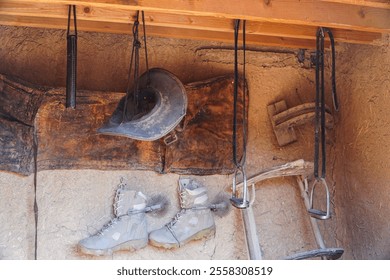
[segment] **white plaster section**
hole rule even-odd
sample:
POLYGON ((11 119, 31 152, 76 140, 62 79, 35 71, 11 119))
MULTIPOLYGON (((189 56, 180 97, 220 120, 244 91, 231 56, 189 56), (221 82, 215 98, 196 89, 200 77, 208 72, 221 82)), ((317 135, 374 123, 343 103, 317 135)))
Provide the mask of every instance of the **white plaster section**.
MULTIPOLYGON (((179 203, 177 189, 179 176, 170 174, 160 175, 153 172, 138 171, 122 172, 113 172, 86 170, 79 170, 75 171, 46 171, 39 173, 39 222, 38 237, 39 259, 189 259, 235 259, 235 249, 232 234, 236 225, 233 212, 223 218, 215 217, 217 229, 215 237, 190 243, 183 247, 172 251, 159 249, 149 246, 134 252, 118 252, 108 256, 94 257, 79 254, 77 250, 77 244, 81 239, 93 234, 109 221, 113 214, 112 204, 117 186, 121 177, 125 178, 130 186, 136 190, 141 191, 148 196, 165 195, 171 203, 166 213, 162 216, 147 215, 149 231, 162 227, 173 218, 179 209, 179 203)), ((211 200, 226 187, 227 176, 209 176, 207 177, 193 177, 202 182, 208 189, 211 200)))
POLYGON ((0 175, 0 259, 16 260, 23 259, 34 259, 34 240, 35 226, 33 210, 34 197, 33 194, 33 176, 25 177, 3 172, 0 175))

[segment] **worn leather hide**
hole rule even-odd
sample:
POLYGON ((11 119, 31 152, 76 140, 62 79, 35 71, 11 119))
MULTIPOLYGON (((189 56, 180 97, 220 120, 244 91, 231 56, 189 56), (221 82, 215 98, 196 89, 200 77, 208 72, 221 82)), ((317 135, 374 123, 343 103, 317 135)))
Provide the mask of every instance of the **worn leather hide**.
MULTIPOLYGON (((177 132, 178 141, 168 146, 161 140, 148 142, 135 140, 120 136, 98 135, 96 131, 111 115, 123 94, 109 92, 77 91, 77 109, 66 109, 64 105, 65 101, 65 88, 43 89, 0 74, 0 169, 25 175, 34 173, 34 152, 37 151, 37 170, 70 169, 131 170, 151 170, 162 173, 171 172, 182 174, 204 175, 217 174, 228 174, 233 172, 232 151, 233 91, 233 76, 226 76, 189 84, 185 86, 188 99, 187 113, 184 122, 184 130, 177 132), (34 143, 38 145, 34 150, 34 143)), ((242 103, 238 105, 238 124, 242 123, 242 103)), ((242 139, 242 128, 238 125, 237 139, 242 139)), ((243 90, 239 86, 239 100, 242 100, 243 90)), ((249 94, 245 93, 247 99, 249 94)))

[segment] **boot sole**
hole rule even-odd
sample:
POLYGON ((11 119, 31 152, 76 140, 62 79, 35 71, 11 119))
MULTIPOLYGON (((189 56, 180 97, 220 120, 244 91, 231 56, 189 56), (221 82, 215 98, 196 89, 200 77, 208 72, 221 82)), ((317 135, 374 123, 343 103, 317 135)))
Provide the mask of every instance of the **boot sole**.
POLYGON ((215 225, 212 225, 214 226, 202 230, 184 240, 179 244, 175 243, 161 243, 154 240, 149 240, 149 244, 156 247, 167 249, 175 249, 180 247, 186 244, 191 241, 199 240, 208 238, 214 235, 215 235, 215 225))
POLYGON ((78 247, 78 251, 85 254, 92 255, 96 256, 111 255, 115 252, 120 251, 128 251, 132 252, 142 248, 146 247, 148 243, 148 239, 140 239, 136 240, 131 240, 120 244, 114 247, 105 249, 95 249, 87 248, 79 244, 78 247))

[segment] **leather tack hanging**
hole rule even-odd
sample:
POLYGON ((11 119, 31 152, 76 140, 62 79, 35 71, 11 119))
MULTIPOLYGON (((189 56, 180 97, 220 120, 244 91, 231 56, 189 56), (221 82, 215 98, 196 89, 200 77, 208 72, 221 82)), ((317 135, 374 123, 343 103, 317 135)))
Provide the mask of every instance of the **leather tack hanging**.
POLYGON ((67 66, 66 89, 66 108, 70 108, 74 109, 76 106, 76 92, 77 70, 77 36, 76 13, 76 9, 75 5, 69 5, 68 16, 67 39, 67 66), (72 35, 70 29, 71 15, 72 10, 73 12, 74 30, 72 35))
POLYGON ((339 106, 336 92, 335 69, 335 46, 333 34, 330 29, 321 27, 317 30, 316 39, 316 86, 315 109, 315 129, 314 134, 315 138, 314 149, 314 175, 315 179, 311 189, 309 214, 314 218, 323 220, 331 218, 330 207, 330 193, 329 188, 326 182, 326 113, 325 98, 324 65, 324 42, 325 34, 326 32, 329 36, 331 44, 332 58, 332 94, 334 109, 338 112, 339 106), (315 207, 314 206, 315 191, 317 186, 324 186, 326 197, 326 210, 322 210, 315 207), (320 166, 321 164, 321 172, 319 172, 320 166))
POLYGON ((332 56, 332 92, 333 104, 336 111, 340 110, 339 109, 338 101, 336 92, 335 71, 335 48, 334 39, 331 30, 327 28, 321 27, 317 30, 316 53, 316 79, 315 116, 315 140, 314 163, 314 175, 316 179, 325 178, 326 174, 326 125, 325 93, 324 70, 324 41, 325 33, 328 34, 331 42, 332 56), (321 145, 321 152, 322 168, 321 173, 319 175, 320 147, 321 145))
MULTIPOLYGON (((232 145, 233 157, 232 159, 235 166, 235 170, 233 179, 232 196, 230 200, 233 206, 240 209, 244 209, 249 207, 249 199, 246 174, 245 167, 246 169, 246 150, 247 138, 246 131, 247 127, 246 118, 247 113, 246 108, 245 93, 242 97, 242 123, 238 124, 238 91, 239 83, 238 60, 238 40, 240 25, 240 20, 235 20, 234 23, 234 90, 233 113, 233 121, 232 145), (240 125, 242 130, 242 137, 241 141, 242 147, 242 156, 240 159, 237 152, 238 144, 237 132, 240 125), (243 184, 242 194, 240 195, 236 185, 238 185, 237 178, 241 175, 243 184)), ((246 63, 245 50, 246 52, 246 22, 244 19, 242 28, 243 34, 242 33, 243 52, 243 90, 246 91, 245 67, 246 63)))
POLYGON ((141 44, 139 37, 139 22, 140 12, 137 10, 135 21, 133 25, 133 45, 130 62, 128 77, 128 83, 126 94, 120 101, 116 109, 109 120, 102 127, 98 129, 98 133, 114 136, 121 136, 144 141, 154 141, 163 138, 165 144, 170 145, 178 140, 175 130, 180 130, 179 125, 185 116, 187 107, 187 96, 184 86, 176 76, 167 70, 160 68, 155 68, 149 69, 146 39, 145 22, 144 12, 141 13, 142 18, 146 71, 140 76, 140 57, 139 55, 141 44), (133 89, 129 87, 133 81, 133 89))

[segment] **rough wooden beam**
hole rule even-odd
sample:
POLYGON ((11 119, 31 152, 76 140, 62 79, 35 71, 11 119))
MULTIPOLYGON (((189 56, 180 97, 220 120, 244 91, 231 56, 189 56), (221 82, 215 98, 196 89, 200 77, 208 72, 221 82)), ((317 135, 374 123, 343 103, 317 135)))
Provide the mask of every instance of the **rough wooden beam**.
MULTIPOLYGON (((205 40, 209 41, 211 40, 215 41, 228 42, 233 43, 233 34, 228 33, 224 32, 201 30, 180 29, 174 28, 168 28, 156 26, 149 28, 151 34, 162 37, 183 38, 190 39, 205 40)), ((307 39, 302 39, 283 37, 262 35, 250 34, 246 34, 246 42, 248 45, 267 46, 276 46, 292 48, 315 49, 315 40, 307 39)))
MULTIPOLYGON (((281 23, 298 24, 316 26, 323 26, 333 28, 343 28, 366 31, 386 33, 390 33, 390 10, 376 7, 355 5, 314 0, 301 1, 291 0, 244 0, 240 1, 216 0, 183 1, 177 0, 136 0, 71 0, 67 1, 63 0, 33 0, 21 2, 26 3, 41 3, 46 5, 63 4, 87 5, 91 7, 102 7, 107 9, 114 8, 121 8, 129 10, 143 10, 149 12, 161 12, 168 13, 218 17, 234 19, 236 18, 257 21, 267 21, 281 23)), ((11 0, 7 0, 8 3, 22 1, 11 0)))
MULTIPOLYGON (((128 170, 151 170, 159 172, 172 172, 180 174, 206 175, 219 174, 230 174, 235 170, 231 160, 232 144, 231 133, 232 129, 233 75, 224 76, 185 85, 185 89, 188 99, 187 111, 183 131, 177 131, 178 141, 166 146, 162 139, 154 141, 139 141, 124 137, 98 134, 97 129, 110 118, 123 93, 88 91, 78 91, 77 109, 66 109, 64 105, 65 89, 61 88, 41 90, 20 80, 14 81, 0 74, 0 169, 29 176, 34 171, 33 158, 34 151, 33 132, 37 137, 37 170, 70 169, 128 170), (217 154, 212 151, 218 150, 217 154)), ((239 101, 245 96, 247 101, 249 93, 242 88, 243 81, 240 81, 238 91, 239 101)), ((242 122, 244 102, 238 102, 238 123, 242 122)), ((238 131, 237 139, 242 139, 242 131, 238 131)), ((238 156, 242 155, 242 150, 238 148, 238 156)))
POLYGON ((16 79, 12 79, 0 74, 0 164, 0 169, 25 175, 31 174, 33 170, 33 144, 34 120, 39 107, 43 99, 44 91, 37 88, 33 88, 28 82, 19 83, 22 81, 16 79))
MULTIPOLYGON (((24 23, 29 26, 49 27, 62 28, 66 28, 67 20, 67 6, 58 4, 49 5, 37 4, 28 4, 6 3, 1 6, 0 13, 0 20, 7 25, 6 20, 11 21, 7 24, 16 25, 21 25, 24 23)), ((127 11, 122 9, 114 8, 107 9, 100 7, 79 6, 77 10, 77 18, 84 30, 93 31, 102 31, 101 24, 103 22, 105 32, 120 33, 128 33, 129 23, 133 23, 136 11, 127 11), (125 25, 120 27, 117 23, 121 23, 125 25)), ((204 30, 233 33, 233 20, 224 18, 195 16, 191 15, 180 15, 165 13, 148 12, 145 19, 147 26, 158 26, 174 28, 204 30)), ((313 26, 266 22, 249 21, 247 24, 247 34, 304 39, 315 39, 315 36, 317 27, 313 26)), ((342 42, 368 44, 382 37, 381 33, 365 32, 341 29, 334 29, 333 32, 336 42, 342 42)))
MULTIPOLYGON (((173 28, 162 26, 147 26, 147 35, 152 36, 198 40, 229 42, 233 43, 233 33, 229 32, 225 32, 205 30, 201 30, 182 28, 173 28)), ((251 34, 247 34, 246 39, 248 45, 263 46, 276 46, 292 48, 315 49, 315 39, 307 39, 291 38, 279 36, 272 36, 251 34)), ((63 20, 55 18, 48 20, 44 23, 38 18, 34 17, 10 16, 2 16, 0 19, 0 25, 24 26, 48 28, 64 29, 63 20)), ((87 31, 102 32, 117 33, 132 34, 132 25, 128 24, 100 22, 95 22, 80 20, 78 22, 78 30, 87 31)))
POLYGON ((390 0, 323 0, 321 1, 328 2, 332 2, 346 4, 363 6, 364 7, 373 7, 386 9, 390 9, 390 0))
MULTIPOLYGON (((284 164, 279 166, 275 166, 260 172, 251 176, 247 180, 247 185, 249 186, 253 184, 256 184, 264 180, 273 178, 291 176, 300 176, 307 177, 311 175, 313 171, 313 162, 304 161, 303 158, 295 161, 284 164)), ((237 184, 237 188, 243 188, 243 183, 241 182, 237 184)))

